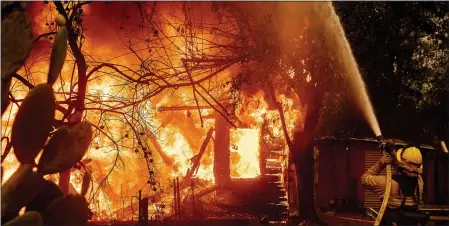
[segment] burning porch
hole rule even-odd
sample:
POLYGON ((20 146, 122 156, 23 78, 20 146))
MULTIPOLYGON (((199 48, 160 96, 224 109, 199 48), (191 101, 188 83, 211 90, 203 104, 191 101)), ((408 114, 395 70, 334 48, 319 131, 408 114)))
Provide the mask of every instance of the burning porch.
MULTIPOLYGON (((262 216, 268 216, 270 221, 277 222, 286 221, 288 214, 287 190, 286 185, 287 179, 288 149, 279 134, 274 138, 272 128, 280 129, 279 115, 276 119, 276 111, 263 109, 266 105, 257 105, 256 110, 267 111, 258 115, 256 124, 241 122, 236 126, 226 120, 223 116, 212 111, 202 118, 209 128, 198 150, 192 150, 192 157, 186 160, 173 159, 173 161, 162 161, 172 172, 172 177, 166 186, 171 192, 160 199, 164 204, 159 203, 151 197, 140 198, 140 206, 152 201, 157 203, 144 212, 149 214, 140 215, 144 220, 149 219, 183 220, 206 219, 256 219, 262 216), (180 167, 176 165, 185 162, 187 166, 180 167), (184 173, 178 170, 185 169, 184 173), (165 208, 160 208, 162 204, 165 208)), ((200 120, 188 111, 197 107, 193 106, 161 107, 157 110, 163 114, 178 114, 182 112, 186 120, 200 120)), ((129 207, 119 209, 116 213, 124 212, 130 208, 137 209, 139 205, 136 198, 136 203, 129 207)), ((165 153, 162 147, 157 153, 165 153)), ((164 158, 170 158, 174 156, 168 155, 164 158)), ((201 125, 196 121, 197 128, 201 125)), ((126 213, 121 216, 126 218, 126 213)))

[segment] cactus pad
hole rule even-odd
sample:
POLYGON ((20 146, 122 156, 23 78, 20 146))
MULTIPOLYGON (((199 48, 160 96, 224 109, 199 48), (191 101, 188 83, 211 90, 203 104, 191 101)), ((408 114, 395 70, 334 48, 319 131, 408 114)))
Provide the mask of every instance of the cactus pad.
POLYGON ((45 211, 52 201, 59 197, 65 196, 64 195, 64 194, 60 188, 59 187, 59 186, 52 182, 45 179, 44 184, 44 185, 40 192, 31 202, 26 205, 26 211, 36 211, 40 213, 42 213, 45 211))
POLYGON ((65 26, 66 24, 66 19, 61 15, 57 15, 55 19, 55 21, 58 25, 59 26, 65 26))
POLYGON ((1 85, 1 114, 3 115, 10 103, 8 95, 9 95, 9 91, 11 83, 11 76, 5 75, 7 76, 2 76, 1 85))
POLYGON ((88 208, 88 204, 86 200, 83 196, 79 195, 65 195, 67 196, 60 197, 54 200, 49 206, 43 215, 44 221, 46 225, 86 225, 88 220, 89 209, 88 208))
POLYGON ((60 28, 55 37, 55 41, 53 46, 52 51, 50 62, 50 67, 48 75, 47 83, 49 84, 53 84, 56 80, 63 66, 66 57, 67 47, 68 32, 67 28, 64 26, 60 28))
POLYGON ((38 212, 30 211, 31 212, 27 212, 22 215, 17 217, 3 225, 6 226, 25 226, 23 225, 30 226, 43 226, 43 221, 42 217, 38 212))
POLYGON ((75 165, 79 161, 80 161, 86 152, 90 144, 92 137, 92 128, 90 124, 86 122, 81 122, 70 128, 67 133, 67 128, 61 127, 45 148, 42 157, 39 161, 38 170, 44 174, 50 174, 64 171, 69 169, 75 165))
POLYGON ((55 132, 45 147, 42 155, 39 161, 38 167, 39 171, 45 174, 57 173, 52 171, 53 172, 48 173, 46 169, 47 165, 55 158, 57 157, 59 151, 62 151, 67 148, 65 148, 66 143, 69 135, 70 129, 66 126, 62 126, 55 132))
POLYGON ((12 127, 11 141, 13 145, 15 154, 18 160, 22 163, 33 163, 36 156, 44 146, 49 134, 52 129, 52 126, 55 113, 55 99, 51 85, 45 84, 41 84, 32 89, 28 94, 20 106, 12 127))
POLYGON ((2 186, 1 193, 1 205, 2 221, 5 219, 11 219, 17 215, 22 207, 23 207, 32 200, 33 200, 40 191, 44 185, 44 180, 40 174, 32 171, 33 165, 29 164, 21 164, 17 171, 12 175, 10 179, 2 186))
POLYGON ((27 14, 23 12, 16 12, 11 13, 8 17, 2 20, 2 26, 1 31, 2 35, 1 46, 2 50, 1 65, 1 74, 3 79, 3 75, 11 75, 19 70, 25 62, 31 50, 33 42, 33 39, 31 22, 27 14))

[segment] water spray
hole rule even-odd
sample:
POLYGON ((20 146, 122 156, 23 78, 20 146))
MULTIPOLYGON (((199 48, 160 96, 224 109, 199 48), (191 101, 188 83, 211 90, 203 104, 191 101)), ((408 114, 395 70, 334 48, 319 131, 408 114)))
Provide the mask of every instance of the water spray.
POLYGON ((340 59, 346 75, 357 106, 361 111, 366 121, 367 121, 376 137, 382 136, 381 135, 380 127, 371 102, 369 98, 368 93, 352 51, 339 18, 331 2, 329 3, 331 10, 329 20, 332 20, 325 23, 326 28, 325 29, 326 39, 329 43, 327 45, 333 47, 338 58, 340 59))
MULTIPOLYGON (((384 138, 381 134, 379 123, 375 115, 373 107, 368 95, 366 87, 361 75, 359 69, 339 18, 335 11, 332 3, 328 3, 330 7, 330 16, 328 20, 325 24, 325 32, 326 40, 328 40, 328 46, 331 46, 339 59, 341 59, 345 73, 346 73, 351 90, 357 106, 361 111, 365 119, 370 126, 379 143, 379 148, 384 155, 392 155, 388 151, 387 144, 384 140, 384 138)), ((375 226, 379 226, 386 209, 391 189, 392 176, 391 165, 386 166, 387 177, 386 186, 383 201, 378 215, 374 224, 375 226)))
POLYGON ((441 141, 440 143, 442 151, 446 153, 449 153, 449 152, 444 141, 441 141))

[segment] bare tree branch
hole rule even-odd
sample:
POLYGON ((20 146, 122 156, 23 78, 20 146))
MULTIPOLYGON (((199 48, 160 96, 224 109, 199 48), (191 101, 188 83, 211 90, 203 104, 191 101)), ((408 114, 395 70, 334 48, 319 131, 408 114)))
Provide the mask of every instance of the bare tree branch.
POLYGON ((33 86, 31 83, 21 76, 18 74, 16 73, 11 76, 13 77, 20 81, 21 82, 30 89, 34 88, 34 84, 33 86))

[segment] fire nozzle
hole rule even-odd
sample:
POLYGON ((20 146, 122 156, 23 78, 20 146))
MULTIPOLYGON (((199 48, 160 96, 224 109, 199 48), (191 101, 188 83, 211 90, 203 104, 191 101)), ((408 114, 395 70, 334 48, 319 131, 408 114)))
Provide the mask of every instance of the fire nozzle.
POLYGON ((381 135, 380 135, 376 137, 379 143, 379 149, 382 151, 386 151, 386 148, 387 144, 384 140, 384 137, 381 135))
POLYGON ((375 138, 380 142, 382 142, 384 139, 383 135, 380 135, 375 138))

